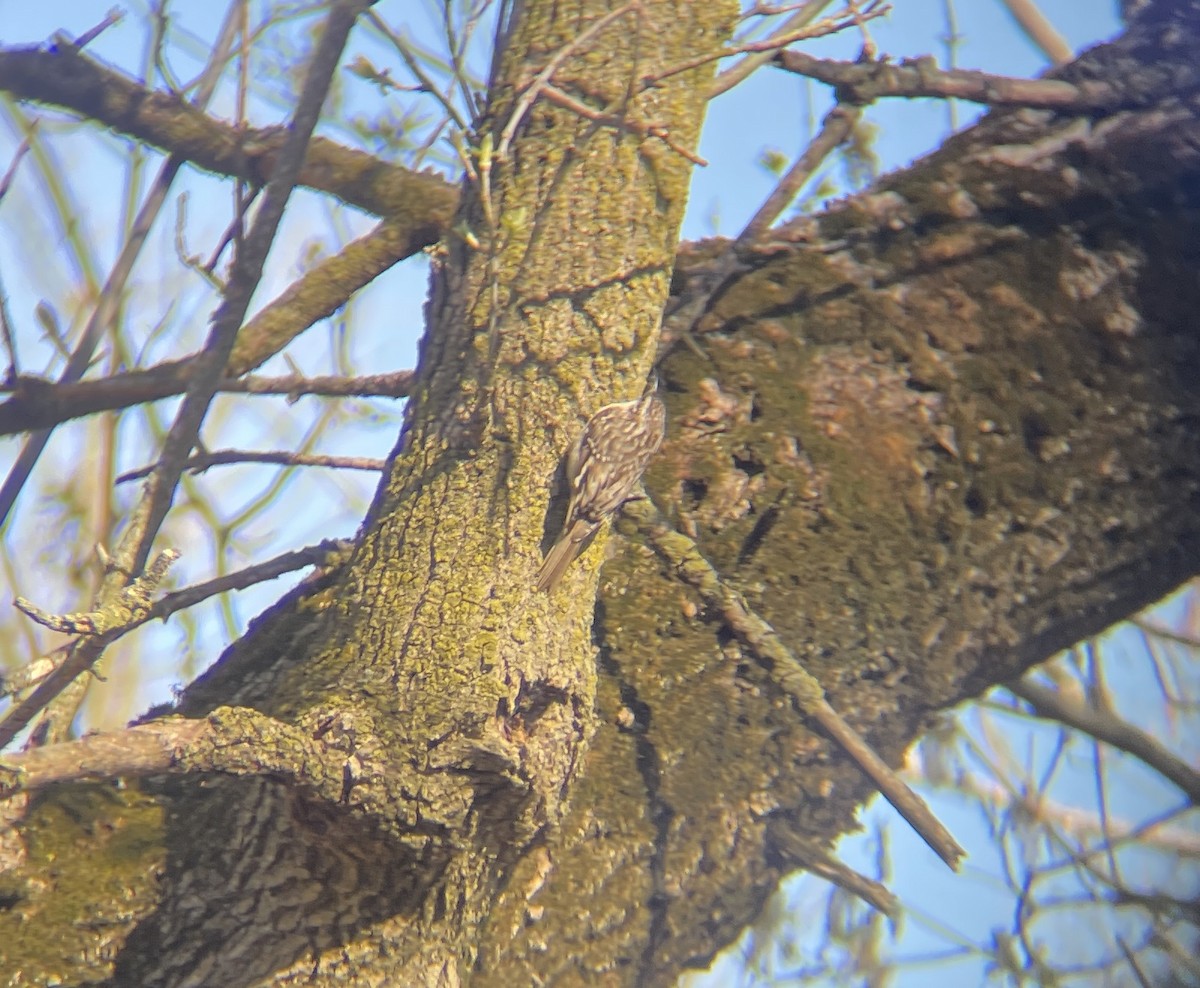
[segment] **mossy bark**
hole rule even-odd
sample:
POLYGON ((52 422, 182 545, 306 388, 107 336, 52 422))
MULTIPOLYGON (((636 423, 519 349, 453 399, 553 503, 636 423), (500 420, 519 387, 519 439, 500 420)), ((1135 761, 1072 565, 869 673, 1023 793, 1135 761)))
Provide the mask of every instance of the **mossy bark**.
MULTIPOLYGON (((692 147, 702 114, 703 81, 695 75, 629 99, 637 78, 718 44, 726 13, 706 4, 643 4, 565 60, 555 85, 626 129, 536 101, 505 158, 470 189, 436 271, 419 382, 395 456, 351 556, 285 598, 183 700, 184 713, 247 705, 314 732, 347 755, 346 805, 333 806, 271 780, 178 781, 153 804, 136 791, 49 797, 28 820, 27 883, 6 886, 1 925, 37 908, 53 945, 19 962, 80 984, 116 966, 116 984, 664 984, 735 937, 783 875, 848 829, 867 789, 857 771, 806 726, 752 658, 632 539, 605 566, 598 610, 592 597, 606 545, 593 546, 554 596, 532 594, 558 456, 589 411, 638 387, 652 357, 687 177, 687 160, 638 127, 667 122, 672 142, 692 147), (77 896, 55 913, 33 878, 87 875, 107 853, 100 827, 126 818, 145 853, 121 852, 134 902, 99 892, 106 939, 78 926, 77 896), (38 857, 38 829, 70 797, 85 808, 75 844, 38 857)), ((672 413, 669 444, 650 474, 651 492, 821 679, 834 705, 894 762, 937 709, 1003 679, 1144 605, 1195 573, 1200 551, 1196 244, 1200 242, 1200 122, 1191 89, 1176 90, 1169 67, 1188 72, 1200 35, 1193 5, 1178 5, 1169 24, 1151 20, 1070 71, 1124 81, 1138 101, 1117 113, 997 113, 917 166, 803 224, 746 264, 662 367, 672 413)), ((499 140, 524 80, 601 12, 589 4, 527 4, 504 53, 488 127, 499 140)), ((683 273, 721 245, 684 253, 683 273)))
MULTIPOLYGON (((835 707, 895 765, 938 710, 1001 681, 1156 601, 1197 573, 1200 545, 1200 347, 1194 313, 1199 311, 1200 118, 1191 53, 1200 38, 1194 4, 1162 23, 1149 21, 1067 70, 1067 78, 1119 80, 1139 108, 1096 114, 996 112, 929 158, 817 216, 792 223, 716 296, 687 345, 677 345, 660 367, 671 409, 668 446, 650 474, 651 493, 820 679, 835 707), (1160 90, 1152 81, 1183 72, 1160 90)), ((682 967, 705 961, 749 923, 779 880, 852 828, 855 808, 870 792, 860 773, 834 746, 808 730, 754 659, 643 547, 630 540, 604 571, 598 619, 601 723, 567 820, 538 862, 524 862, 498 906, 513 918, 489 945, 518 983, 535 974, 556 984, 672 984, 682 967), (563 924, 558 918, 582 901, 587 918, 563 924)), ((686 290, 726 245, 715 241, 684 250, 676 283, 686 290)))
POLYGON ((613 8, 594 2, 519 5, 472 149, 474 174, 436 262, 418 374, 401 437, 351 556, 322 590, 261 625, 183 700, 181 711, 196 715, 219 703, 252 707, 340 746, 362 771, 347 784, 347 807, 328 806, 269 779, 168 787, 164 873, 153 908, 142 917, 118 956, 113 980, 128 984, 250 984, 294 965, 305 983, 368 983, 375 972, 395 984, 450 985, 470 980, 492 899, 515 865, 557 828, 595 727, 596 652, 591 637, 592 602, 603 537, 557 595, 531 593, 547 532, 548 498, 562 452, 595 408, 640 390, 654 358, 678 237, 713 62, 644 88, 642 79, 711 51, 732 30, 733 4, 654 3, 631 5, 580 41, 613 8), (555 106, 533 85, 545 62, 567 48, 552 84, 590 112, 555 106), (376 816, 353 812, 381 799, 393 812, 376 816))

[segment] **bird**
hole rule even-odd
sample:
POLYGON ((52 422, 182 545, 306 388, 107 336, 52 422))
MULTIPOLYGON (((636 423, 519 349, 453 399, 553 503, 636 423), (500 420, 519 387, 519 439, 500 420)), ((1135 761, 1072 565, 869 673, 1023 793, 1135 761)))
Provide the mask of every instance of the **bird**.
POLYGON ((566 474, 570 487, 570 500, 561 534, 546 556, 539 572, 537 591, 550 592, 558 585, 571 563, 588 547, 604 521, 615 514, 625 502, 641 496, 640 482, 648 463, 661 446, 665 436, 666 408, 657 395, 657 379, 651 378, 641 398, 606 405, 593 414, 566 455, 566 474))

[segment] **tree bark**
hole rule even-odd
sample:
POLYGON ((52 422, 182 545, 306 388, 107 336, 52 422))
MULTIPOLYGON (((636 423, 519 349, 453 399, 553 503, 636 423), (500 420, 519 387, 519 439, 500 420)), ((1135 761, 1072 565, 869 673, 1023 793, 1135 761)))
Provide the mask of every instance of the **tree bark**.
MULTIPOLYGON (((631 121, 619 130, 538 99, 502 161, 469 188, 457 223, 479 246, 448 238, 431 293, 429 328, 401 440, 348 563, 334 565, 283 599, 185 696, 180 712, 197 717, 223 705, 250 707, 327 741, 349 766, 343 805, 269 778, 187 779, 153 787, 63 786, 34 805, 17 833, 25 863, 11 872, 0 927, 6 970, 119 984, 665 985, 736 937, 777 883, 845 833, 868 790, 857 771, 795 713, 764 670, 630 532, 604 567, 598 606, 592 600, 605 543, 588 550, 555 595, 532 594, 557 459, 590 411, 638 388, 654 352, 687 177, 687 160, 641 127, 666 122, 672 142, 694 148, 705 82, 691 73, 630 99, 630 81, 708 50, 727 28, 728 12, 701 4, 643 4, 567 59, 554 84, 596 110, 631 121), (25 917, 40 943, 10 924, 25 917)), ((649 476, 650 494, 790 643, 842 713, 894 764, 936 711, 1014 674, 1152 602, 1195 573, 1200 552, 1200 356, 1197 345, 1200 146, 1199 17, 1193 4, 1163 4, 1064 72, 1067 79, 1104 78, 1133 94, 1118 111, 998 111, 924 161, 809 220, 794 222, 748 257, 660 366, 671 413, 667 447, 649 476)), ((492 133, 501 134, 526 78, 604 10, 583 4, 525 5, 507 43, 490 100, 492 133)), ((722 244, 685 250, 674 286, 686 294, 722 244)))

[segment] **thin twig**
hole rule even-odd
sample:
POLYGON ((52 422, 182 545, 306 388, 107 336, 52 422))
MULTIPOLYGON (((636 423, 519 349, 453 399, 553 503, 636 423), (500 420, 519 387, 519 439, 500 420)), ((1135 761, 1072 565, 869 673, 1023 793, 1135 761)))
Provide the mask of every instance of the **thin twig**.
POLYGON ((176 214, 174 240, 176 258, 183 268, 193 272, 206 282, 217 294, 222 294, 226 287, 222 279, 214 274, 212 269, 203 263, 199 255, 188 250, 186 235, 188 215, 189 193, 185 190, 176 198, 176 214))
POLYGON ((885 915, 896 916, 899 910, 899 903, 894 894, 882 884, 854 870, 831 855, 827 849, 788 830, 777 835, 778 851, 788 856, 790 862, 856 896, 885 915))
POLYGON ((124 11, 115 7, 108 11, 104 19, 87 31, 73 39, 66 36, 56 37, 56 42, 69 44, 78 49, 84 48, 103 32, 123 19, 124 11))
POLYGON ((461 34, 455 34, 451 20, 451 4, 447 2, 442 5, 444 11, 448 46, 451 56, 454 78, 460 92, 460 96, 471 118, 472 127, 476 127, 482 108, 476 103, 475 94, 471 84, 480 85, 479 81, 471 76, 466 63, 466 55, 473 35, 481 20, 482 15, 490 4, 490 0, 486 0, 469 9, 463 22, 461 34))
MULTIPOLYGON (((774 49, 750 53, 733 66, 719 74, 708 92, 710 100, 734 87, 763 65, 768 64, 774 56, 774 49)), ((784 36, 808 25, 822 13, 833 0, 812 0, 804 4, 776 30, 770 37, 784 36)))
MULTIPOLYGON (((281 219, 348 35, 368 0, 334 0, 307 71, 305 81, 274 173, 268 184, 253 226, 234 260, 229 289, 215 314, 207 343, 195 362, 195 373, 164 443, 160 460, 144 486, 142 496, 132 514, 124 536, 114 556, 115 564, 105 576, 99 597, 101 609, 144 565, 152 542, 167 513, 186 462, 233 349, 234 340, 262 274, 263 266, 281 219)), ((50 702, 82 672, 97 662, 107 642, 103 636, 74 644, 66 660, 28 696, 13 706, 0 724, 0 748, 4 747, 50 702)))
POLYGON ((1143 970, 1136 955, 1128 945, 1123 937, 1117 935, 1116 942, 1139 987, 1140 988, 1152 988, 1152 982, 1143 970))
MULTIPOLYGON (((955 5, 956 0, 943 0, 944 11, 946 18, 946 32, 942 39, 945 46, 947 63, 949 70, 955 70, 957 66, 957 52, 965 36, 959 34, 955 5)), ((952 133, 958 131, 958 106, 955 99, 949 98, 946 102, 949 129, 952 133)))
POLYGON ((256 190, 245 190, 243 181, 239 179, 236 183, 236 189, 234 215, 218 240, 210 255, 209 259, 202 267, 203 274, 213 277, 220 258, 229 244, 236 244, 241 238, 244 232, 246 215, 258 195, 256 190))
MULTIPOLYGON (((28 137, 22 139, 15 152, 9 166, 4 175, 0 180, 0 202, 6 196, 14 180, 21 162, 31 149, 28 137)), ((37 123, 35 119, 32 126, 36 129, 37 123)))
POLYGON ((125 585, 115 599, 95 611, 58 614, 46 611, 21 597, 15 599, 14 606, 37 623, 59 633, 92 637, 106 636, 109 642, 147 621, 152 600, 169 568, 181 556, 177 549, 167 549, 162 552, 142 574, 125 585))
POLYGON ((19 364, 13 331, 8 309, 8 298, 2 281, 0 281, 0 333, 2 337, 8 362, 4 375, 4 386, 13 386, 19 374, 19 364))
POLYGON ((799 0, 799 2, 787 4, 773 4, 758 2, 744 9, 739 16, 739 21, 747 21, 755 17, 766 18, 777 17, 805 7, 810 0, 799 0))
MULTIPOLYGON (((96 625, 90 633, 98 634, 105 645, 153 620, 164 620, 176 612, 189 608, 219 594, 246 588, 310 566, 332 568, 347 559, 352 544, 345 540, 326 539, 317 544, 288 552, 229 574, 164 595, 155 602, 132 608, 119 619, 103 618, 104 629, 96 625)), ((47 656, 16 677, 3 681, 6 689, 22 689, 42 685, 62 667, 47 656)), ((0 723, 0 749, 12 739, 3 737, 11 727, 7 719, 0 723)), ((81 617, 96 620, 94 615, 66 615, 78 624, 81 617)), ((66 651, 69 659, 72 647, 68 644, 58 651, 66 651)))
POLYGON ((653 138, 661 141, 672 150, 694 164, 705 167, 709 164, 706 160, 674 141, 671 137, 667 128, 656 124, 648 124, 629 118, 597 111, 553 86, 548 83, 541 88, 548 101, 567 109, 585 118, 620 129, 628 130, 646 138, 653 138))
MULTIPOLYGON (((203 472, 215 466, 245 464, 320 467, 380 472, 386 465, 386 461, 373 458, 300 453, 288 451, 252 451, 229 449, 202 453, 191 456, 186 462, 185 467, 188 472, 195 474, 203 472)), ((116 479, 117 485, 145 477, 153 470, 153 466, 146 466, 119 475, 116 479)))
POLYGON ((1134 617, 1129 620, 1146 634, 1159 637, 1190 649, 1200 649, 1200 638, 1161 626, 1142 617, 1134 617))
POLYGON ((642 535, 683 581, 697 590, 708 606, 720 613, 726 624, 766 667, 774 683, 789 696, 800 713, 812 719, 848 754, 884 796, 945 863, 955 870, 965 852, 922 800, 912 791, 830 705, 821 686, 765 620, 751 610, 742 596, 725 583, 692 540, 675 530, 648 498, 628 503, 623 513, 634 521, 642 535))
POLYGON ((585 44, 617 19, 641 6, 634 0, 595 21, 555 53, 543 68, 525 88, 514 107, 497 143, 497 155, 500 160, 505 160, 516 131, 538 96, 544 91, 553 75, 571 53, 585 44))
POLYGON ((808 40, 840 32, 874 18, 886 15, 891 9, 890 5, 881 2, 872 4, 866 11, 827 18, 789 33, 774 34, 765 39, 733 45, 697 57, 670 67, 642 80, 643 87, 653 86, 665 79, 721 59, 733 57, 740 54, 772 52, 802 40, 808 40))
POLYGON ((1183 791, 1194 805, 1200 805, 1200 773, 1169 751, 1154 738, 1114 714, 1072 699, 1065 694, 1027 678, 1008 683, 1007 687, 1012 693, 1028 703, 1039 716, 1064 724, 1123 751, 1141 760, 1183 791))
POLYGON ((386 38, 391 42, 419 84, 422 91, 435 99, 460 132, 465 133, 469 130, 468 123, 460 114, 449 96, 440 92, 434 80, 427 74, 411 51, 411 46, 409 41, 392 30, 375 11, 368 11, 367 20, 386 38))
POLYGON ((846 106, 839 103, 832 108, 825 118, 820 131, 795 161, 732 245, 730 249, 739 250, 754 244, 765 234, 771 225, 796 197, 800 190, 830 153, 850 138, 861 116, 860 107, 846 106))
MULTIPOLYGON (((149 601, 166 570, 178 553, 164 553, 157 578, 148 581, 144 578, 124 612, 118 615, 77 614, 71 615, 51 615, 18 598, 16 606, 40 624, 68 633, 107 636, 106 641, 111 642, 154 620, 165 620, 173 614, 196 605, 216 595, 244 589, 312 565, 327 569, 337 566, 348 557, 353 544, 347 540, 327 539, 317 544, 287 552, 228 574, 163 595, 156 601, 149 601)), ((36 685, 56 669, 56 662, 45 656, 18 676, 4 680, 5 689, 21 689, 36 685)))
POLYGON ((227 364, 252 295, 260 281, 265 260, 274 239, 348 35, 368 0, 341 0, 333 4, 306 72, 304 83, 283 148, 251 228, 234 259, 227 292, 212 319, 212 328, 202 352, 196 357, 191 380, 179 410, 165 440, 159 462, 149 478, 116 557, 119 564, 130 572, 139 572, 173 498, 174 491, 227 364))
POLYGON ((732 241, 719 255, 693 274, 687 290, 680 293, 681 303, 664 314, 661 340, 667 344, 680 339, 691 342, 691 331, 702 314, 707 311, 714 296, 744 268, 743 258, 767 232, 771 224, 787 206, 829 153, 849 137, 860 116, 858 108, 837 104, 824 119, 821 132, 809 144, 736 240, 732 241))
MULTIPOLYGON (((110 272, 97 303, 59 379, 61 384, 79 380, 89 367, 95 350, 117 312, 124 295, 124 288, 175 177, 185 161, 183 155, 173 154, 162 165, 131 227, 128 238, 110 272)), ((45 428, 30 435, 0 488, 0 526, 4 523, 49 440, 52 428, 45 428)), ((208 72, 197 93, 195 106, 203 109, 214 93, 224 59, 233 39, 232 18, 228 18, 222 29, 208 64, 208 72)))
POLYGON ((1029 0, 1000 0, 1004 5, 1025 34, 1055 65, 1060 66, 1070 62, 1074 57, 1074 52, 1063 36, 1056 30, 1037 4, 1029 0))

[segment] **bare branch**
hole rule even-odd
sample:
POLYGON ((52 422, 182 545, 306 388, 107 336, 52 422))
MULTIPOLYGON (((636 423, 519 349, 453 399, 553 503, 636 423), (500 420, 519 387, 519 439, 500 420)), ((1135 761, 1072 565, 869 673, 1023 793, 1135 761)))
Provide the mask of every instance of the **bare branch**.
POLYGON ((292 401, 306 395, 329 397, 367 397, 403 398, 409 395, 415 375, 410 369, 387 373, 350 377, 323 375, 308 377, 297 375, 273 377, 246 376, 236 380, 222 381, 222 391, 255 395, 285 395, 292 401))
POLYGON ((21 162, 30 149, 30 144, 27 137, 20 142, 6 171, 0 181, 0 201, 6 196, 14 180, 21 162))
POLYGON ((212 328, 202 352, 196 356, 183 402, 165 440, 159 462, 151 474, 117 554, 118 564, 133 573, 140 571, 152 541, 169 508, 176 485, 233 350, 236 337, 262 273, 266 259, 304 159, 307 144, 314 129, 348 35, 368 0, 341 0, 332 5, 309 66, 284 145, 253 224, 234 259, 228 290, 212 319, 212 328))
POLYGON ((1056 30, 1037 4, 1030 0, 1000 0, 1004 5, 1025 34, 1055 65, 1062 65, 1072 60, 1074 56, 1073 50, 1060 33, 1056 30))
POLYGON ((339 565, 348 555, 352 544, 344 540, 327 539, 317 544, 281 554, 271 559, 219 577, 165 595, 152 605, 144 620, 164 619, 177 612, 193 606, 218 594, 246 588, 310 566, 329 568, 339 565))
MULTIPOLYGON (((790 32, 776 33, 765 39, 729 46, 666 69, 642 80, 644 86, 650 86, 672 76, 698 67, 713 61, 749 53, 770 53, 800 41, 831 35, 891 12, 891 5, 875 0, 865 11, 840 14, 790 32)), ((731 87, 723 84, 711 94, 718 95, 731 87)))
MULTIPOLYGON (((315 394, 401 397, 407 395, 413 375, 408 370, 354 380, 333 377, 262 379, 280 381, 278 386, 266 383, 258 386, 233 381, 277 353, 312 324, 338 310, 352 294, 400 260, 420 249, 421 238, 413 239, 403 225, 384 220, 378 227, 313 267, 241 328, 219 389, 249 393, 315 394), (341 381, 363 380, 361 389, 341 381)), ((102 379, 59 386, 30 376, 17 380, 12 396, 0 406, 0 436, 52 426, 69 419, 182 394, 194 374, 196 355, 183 358, 102 379)))
POLYGON ((691 342, 691 331, 702 313, 706 311, 713 297, 744 268, 743 258, 767 233, 771 224, 788 205, 830 152, 850 137, 861 113, 855 107, 838 104, 827 115, 818 134, 797 159, 736 240, 729 243, 719 255, 691 272, 687 289, 676 296, 677 302, 664 313, 661 341, 667 346, 679 339, 691 342))
MULTIPOLYGON (((211 333, 203 351, 194 360, 194 370, 182 403, 164 443, 160 459, 145 485, 114 559, 116 565, 107 573, 99 593, 99 611, 123 590, 131 575, 141 572, 154 538, 170 506, 176 486, 233 349, 235 337, 247 309, 301 165, 307 145, 348 35, 367 0, 334 0, 311 61, 284 146, 253 225, 236 256, 228 290, 214 317, 211 333)), ((65 661, 32 692, 11 708, 0 726, 0 748, 4 747, 48 703, 100 657, 107 642, 104 636, 83 640, 72 647, 65 661)))
POLYGON ((466 133, 470 127, 454 105, 452 99, 453 86, 448 94, 443 94, 437 87, 436 83, 423 68, 412 50, 412 46, 405 37, 392 30, 375 11, 369 11, 367 17, 373 26, 386 38, 391 42, 418 83, 418 90, 427 94, 437 101, 447 116, 461 132, 466 133))
MULTIPOLYGON (((965 39, 958 29, 958 22, 955 7, 955 0, 943 0, 943 7, 946 19, 945 31, 942 38, 945 48, 947 67, 952 70, 958 68, 958 50, 965 39)), ((952 98, 946 101, 946 106, 949 131, 954 132, 958 130, 958 103, 952 98)))
POLYGON ((1090 80, 1073 83, 1055 79, 1027 79, 994 75, 973 70, 939 69, 933 56, 902 60, 897 66, 886 61, 850 62, 820 59, 799 51, 789 50, 776 53, 773 57, 776 64, 787 70, 834 86, 838 100, 852 104, 867 104, 884 97, 934 97, 957 98, 984 104, 1084 110, 1140 106, 1147 99, 1109 82, 1090 80))
MULTIPOLYGON (((0 48, 0 88, 17 98, 62 107, 218 174, 239 177, 260 186, 273 174, 288 134, 282 127, 242 130, 199 112, 186 101, 172 94, 149 91, 128 77, 86 57, 68 46, 49 51, 30 48, 0 48)), ((312 141, 298 179, 299 184, 332 194, 371 213, 404 222, 415 237, 422 229, 429 236, 424 245, 434 242, 452 214, 458 194, 444 179, 428 172, 418 173, 319 137, 312 141)))
POLYGON ((825 117, 821 130, 796 160, 741 233, 730 249, 736 249, 748 246, 759 240, 783 211, 792 201, 827 156, 850 137, 861 116, 861 108, 837 104, 825 117))
POLYGON ((121 21, 125 12, 115 7, 108 11, 103 20, 81 35, 73 39, 55 38, 60 43, 69 43, 79 50, 87 46, 92 41, 110 27, 121 21))
MULTIPOLYGON (((380 472, 387 463, 383 460, 371 458, 299 453, 288 451, 252 451, 231 449, 203 453, 190 456, 185 465, 187 472, 201 473, 215 466, 245 464, 321 467, 380 472)), ((142 478, 149 475, 153 467, 147 466, 124 473, 115 479, 118 484, 142 478)))
MULTIPOLYGON (((60 376, 60 382, 74 382, 86 373, 96 348, 116 314, 129 276, 178 172, 184 162, 182 157, 172 154, 161 167, 130 229, 128 238, 110 272, 94 309, 60 376)), ((48 426, 30 435, 0 489, 0 525, 6 519, 52 434, 48 426)), ((196 96, 196 108, 205 107, 215 91, 221 68, 233 41, 233 17, 227 17, 209 59, 196 96)), ((96 32, 109 25, 107 21, 96 32)))
POLYGON ((1009 691, 1026 701, 1039 716, 1062 723, 1138 758, 1180 788, 1194 805, 1200 805, 1200 773, 1173 754, 1152 737, 1110 712, 1076 701, 1062 692, 1042 685, 1028 677, 1008 684, 1009 691))
POLYGON ((691 540, 674 529, 648 498, 628 503, 623 510, 643 536, 683 581, 697 590, 708 605, 721 614, 727 626, 744 642, 763 663, 773 681, 793 702, 800 714, 813 718, 854 761, 890 803, 944 862, 955 870, 964 851, 916 793, 912 791, 828 703, 822 687, 806 669, 768 623, 750 609, 741 595, 727 585, 691 540))
POLYGON ((1200 638, 1165 627, 1155 622, 1147 620, 1142 617, 1136 617, 1130 620, 1136 626, 1149 635, 1158 637, 1190 649, 1200 649, 1200 638))
POLYGON ((167 549, 160 554, 144 573, 123 587, 112 602, 95 611, 56 615, 37 607, 21 597, 16 598, 13 605, 37 623, 60 633, 93 637, 106 636, 110 641, 148 620, 152 599, 170 566, 181 556, 177 549, 167 549))
POLYGON ((887 916, 896 916, 899 912, 900 905, 894 894, 882 884, 848 867, 845 863, 830 855, 827 850, 799 837, 792 831, 782 830, 777 837, 777 850, 788 855, 796 865, 854 895, 887 916))
MULTIPOLYGON (((763 65, 768 64, 774 56, 773 48, 768 50, 751 53, 727 70, 719 73, 710 91, 710 99, 734 87, 763 65)), ((811 23, 830 4, 831 0, 808 0, 771 35, 772 38, 786 36, 811 23)))
MULTIPOLYGON (((105 640, 110 641, 156 619, 165 620, 176 612, 192 607, 216 595, 249 587, 310 566, 328 569, 335 567, 346 559, 353 544, 345 540, 327 539, 317 544, 281 554, 271 559, 219 577, 163 595, 158 601, 139 608, 116 625, 109 621, 111 634, 105 640)), ((13 675, 0 681, 0 696, 35 687, 56 670, 58 664, 49 656, 43 656, 13 675)), ((79 627, 83 618, 95 623, 95 615, 65 615, 56 620, 72 619, 76 627, 64 630, 76 633, 101 633, 79 627)), ((26 606, 19 600, 17 606, 43 625, 54 626, 57 616, 49 615, 50 620, 42 620, 45 612, 26 606)))

